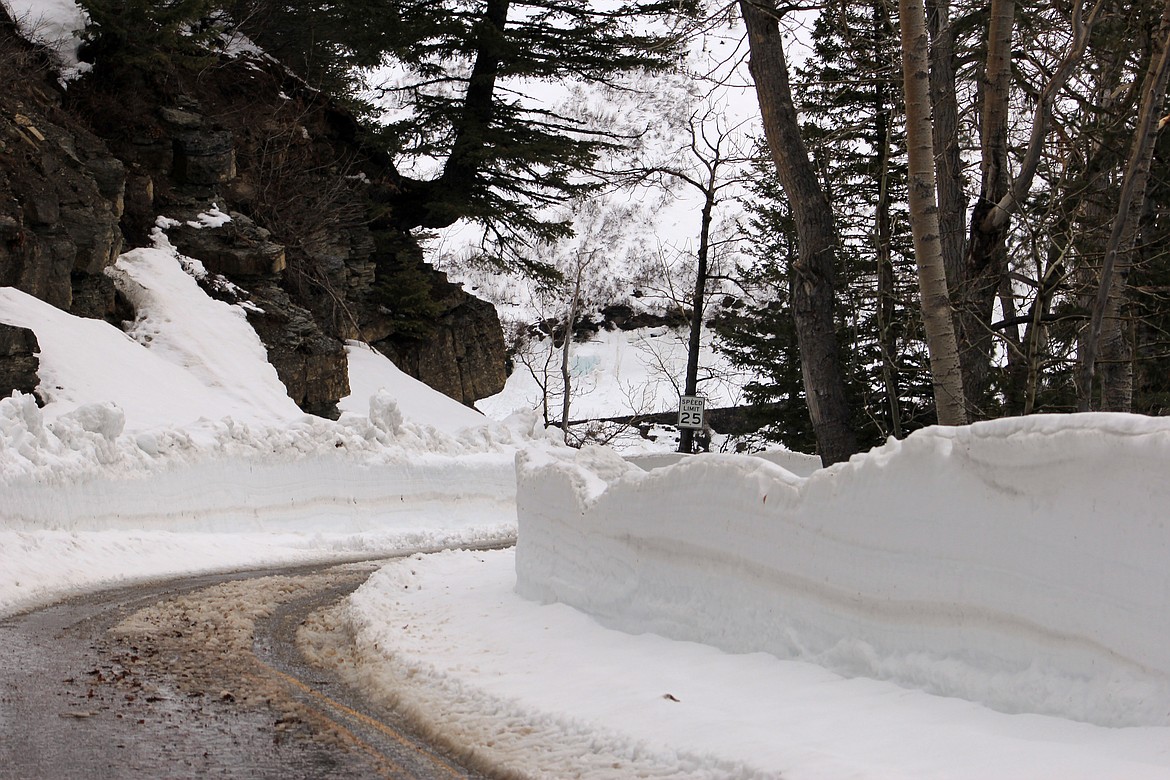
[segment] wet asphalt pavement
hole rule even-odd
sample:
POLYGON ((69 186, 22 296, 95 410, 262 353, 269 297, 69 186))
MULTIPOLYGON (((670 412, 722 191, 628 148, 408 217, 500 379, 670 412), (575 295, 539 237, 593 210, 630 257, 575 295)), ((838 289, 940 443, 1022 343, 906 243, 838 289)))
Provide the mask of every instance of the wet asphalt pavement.
POLYGON ((392 714, 374 709, 325 670, 311 667, 295 649, 295 630, 305 616, 342 598, 365 580, 373 564, 351 564, 196 577, 102 592, 0 620, 0 780, 99 780, 105 778, 366 778, 481 778, 410 734, 409 727, 392 714))

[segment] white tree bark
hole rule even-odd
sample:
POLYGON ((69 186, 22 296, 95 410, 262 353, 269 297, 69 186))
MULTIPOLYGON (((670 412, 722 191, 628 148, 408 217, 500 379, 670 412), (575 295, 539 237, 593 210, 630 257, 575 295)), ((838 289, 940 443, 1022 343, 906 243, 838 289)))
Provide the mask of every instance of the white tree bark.
POLYGON ((910 215, 924 323, 930 360, 938 423, 944 425, 962 425, 967 423, 967 411, 952 312, 944 266, 937 205, 929 85, 929 51, 923 0, 899 0, 905 99, 906 104, 910 215))

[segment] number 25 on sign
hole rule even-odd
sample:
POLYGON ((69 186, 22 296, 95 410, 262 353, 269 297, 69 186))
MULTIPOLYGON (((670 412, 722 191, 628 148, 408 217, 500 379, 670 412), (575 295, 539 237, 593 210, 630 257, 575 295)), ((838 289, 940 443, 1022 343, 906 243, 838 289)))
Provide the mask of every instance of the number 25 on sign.
POLYGON ((702 429, 704 424, 705 399, 695 396, 680 396, 678 423, 678 428, 702 429))

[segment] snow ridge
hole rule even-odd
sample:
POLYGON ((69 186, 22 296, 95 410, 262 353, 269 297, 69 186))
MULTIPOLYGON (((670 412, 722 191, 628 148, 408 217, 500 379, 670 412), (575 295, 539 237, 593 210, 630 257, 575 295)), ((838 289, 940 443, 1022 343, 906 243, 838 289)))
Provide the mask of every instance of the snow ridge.
POLYGON ((702 642, 736 653, 759 651, 815 662, 839 673, 887 680, 941 695, 962 697, 1002 711, 1050 714, 1107 726, 1170 725, 1169 575, 1170 533, 1162 509, 1170 503, 1170 485, 1147 475, 1170 467, 1170 423, 1145 417, 1024 417, 955 429, 932 428, 803 479, 757 458, 710 455, 646 473, 603 451, 524 453, 518 457, 517 593, 529 599, 575 606, 613 628, 702 642))

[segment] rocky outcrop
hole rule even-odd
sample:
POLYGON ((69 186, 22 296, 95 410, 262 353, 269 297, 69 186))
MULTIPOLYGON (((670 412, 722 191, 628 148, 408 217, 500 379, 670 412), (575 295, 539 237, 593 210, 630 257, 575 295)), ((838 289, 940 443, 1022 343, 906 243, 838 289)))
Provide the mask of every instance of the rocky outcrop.
POLYGON ((247 279, 279 276, 286 268, 286 251, 284 246, 273 242, 269 231, 259 227, 249 218, 237 212, 228 215, 229 222, 217 227, 208 227, 192 219, 167 229, 168 238, 183 254, 201 261, 209 272, 230 278, 247 279))
MULTIPOLYGON (((114 287, 102 272, 122 251, 123 241, 119 221, 124 209, 125 167, 84 124, 63 108, 45 55, 16 37, 0 6, 0 286, 14 287, 79 316, 105 317, 115 310, 114 287)), ((31 330, 0 324, 0 397, 16 391, 32 393, 38 385, 38 342, 31 330)))
POLYGON ((338 399, 349 394, 346 353, 340 340, 326 335, 309 310, 294 303, 287 292, 272 280, 257 282, 250 290, 252 305, 246 309, 249 321, 267 347, 269 360, 274 366, 293 399, 305 412, 335 418, 338 399))
POLYGON ((72 313, 118 321, 132 318, 102 272, 126 246, 147 245, 159 215, 171 219, 166 235, 181 252, 202 262, 214 279, 232 282, 214 285, 213 294, 249 299, 249 316, 291 397, 307 412, 334 416, 338 399, 349 392, 343 339, 373 341, 408 373, 467 404, 501 390, 504 384, 506 353, 494 308, 468 295, 420 261, 421 252, 412 236, 396 230, 369 192, 394 186, 397 175, 390 160, 375 147, 365 145, 354 118, 268 60, 226 60, 197 74, 178 71, 160 79, 97 72, 59 91, 45 57, 12 35, 0 5, 0 285, 13 285, 72 313), (231 220, 200 218, 218 208, 231 220))
MULTIPOLYGON (((415 238, 395 228, 370 193, 392 185, 397 176, 389 157, 363 142, 355 119, 269 61, 232 60, 186 84, 177 94, 155 96, 153 106, 127 107, 128 115, 115 120, 120 128, 137 123, 128 143, 111 136, 109 143, 130 168, 152 178, 156 195, 144 214, 138 201, 128 202, 125 223, 141 224, 159 212, 180 221, 167 235, 179 250, 202 261, 210 272, 227 278, 251 297, 255 306, 249 314, 290 394, 307 412, 330 414, 335 400, 349 391, 342 340, 357 339, 375 344, 406 372, 466 404, 500 391, 505 381, 506 356, 501 329, 493 307, 470 296, 425 263, 415 238), (232 218, 220 227, 197 226, 197 214, 213 203, 232 218)), ((85 83, 71 90, 82 105, 86 102, 85 83)))
POLYGON ((37 356, 39 345, 33 332, 25 328, 0 324, 0 388, 5 390, 5 398, 14 390, 24 393, 33 393, 38 383, 37 370, 39 366, 39 360, 37 356))
POLYGON ((376 342, 375 346, 406 372, 447 395, 470 405, 477 400, 499 392, 507 378, 505 369, 507 357, 496 311, 489 303, 463 295, 455 305, 436 318, 430 336, 425 340, 386 339, 376 342))
POLYGON ((124 208, 125 168, 93 133, 61 107, 59 95, 43 57, 0 25, 0 146, 0 285, 15 287, 63 309, 87 316, 102 316, 113 308, 112 286, 105 282, 102 272, 122 251, 123 241, 119 223, 124 208))

